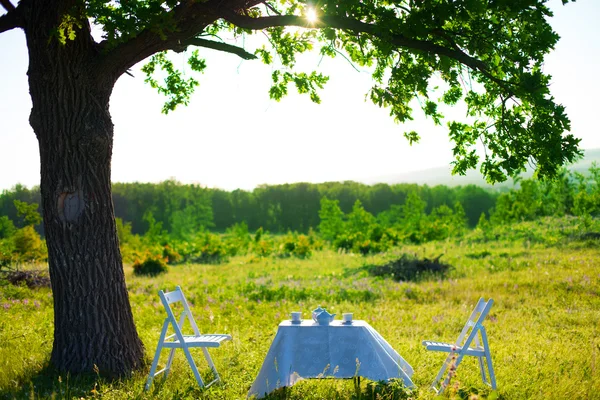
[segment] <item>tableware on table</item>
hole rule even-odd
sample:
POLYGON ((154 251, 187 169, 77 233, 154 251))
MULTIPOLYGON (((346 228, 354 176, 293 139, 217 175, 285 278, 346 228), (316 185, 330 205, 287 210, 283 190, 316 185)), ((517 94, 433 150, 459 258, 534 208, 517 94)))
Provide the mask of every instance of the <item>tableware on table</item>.
POLYGON ((342 315, 343 319, 343 323, 346 324, 351 324, 352 322, 353 317, 353 313, 343 313, 342 315))
POLYGON ((325 310, 319 305, 316 309, 312 311, 312 318, 315 322, 319 322, 317 320, 317 316, 323 311, 325 310))
POLYGON ((294 323, 301 323, 301 312, 291 312, 291 322, 294 323))
POLYGON ((316 314, 313 318, 318 324, 323 325, 328 325, 334 318, 336 314, 331 314, 326 311, 326 310, 321 308, 321 311, 316 314))

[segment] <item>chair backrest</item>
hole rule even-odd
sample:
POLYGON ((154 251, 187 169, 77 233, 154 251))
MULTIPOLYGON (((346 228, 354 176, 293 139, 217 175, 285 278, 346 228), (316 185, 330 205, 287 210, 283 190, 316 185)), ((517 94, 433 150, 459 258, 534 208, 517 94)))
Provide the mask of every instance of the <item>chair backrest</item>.
POLYGON ((159 296, 164 307, 167 313, 167 318, 172 324, 178 336, 182 335, 181 330, 186 318, 188 319, 193 330, 196 335, 201 335, 195 320, 192 314, 186 299, 179 285, 175 290, 170 292, 159 291, 159 296), (183 310, 178 322, 175 316, 170 304, 182 302, 183 310))
POLYGON ((468 319, 455 344, 457 346, 461 346, 464 344, 468 346, 474 338, 477 344, 479 345, 477 334, 483 327, 483 322, 490 310, 493 304, 492 298, 485 302, 484 298, 480 298, 477 304, 468 319))

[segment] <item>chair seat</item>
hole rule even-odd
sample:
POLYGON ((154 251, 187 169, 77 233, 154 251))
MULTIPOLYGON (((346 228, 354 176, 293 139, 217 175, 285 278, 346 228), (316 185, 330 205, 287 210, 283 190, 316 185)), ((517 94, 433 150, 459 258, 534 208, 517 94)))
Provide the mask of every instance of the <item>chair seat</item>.
MULTIPOLYGON (((425 345, 427 350, 433 351, 448 352, 448 353, 453 352, 457 353, 461 352, 463 347, 448 343, 437 342, 431 341, 422 341, 423 345, 425 345)), ((465 355, 481 357, 485 356, 485 352, 483 347, 471 348, 470 346, 464 353, 465 355)))
MULTIPOLYGON (((198 336, 194 335, 183 335, 184 341, 188 347, 220 347, 221 342, 232 339, 231 335, 223 334, 203 334, 198 336)), ((179 340, 172 340, 174 341, 165 342, 164 345, 165 348, 180 348, 181 346, 179 340)))

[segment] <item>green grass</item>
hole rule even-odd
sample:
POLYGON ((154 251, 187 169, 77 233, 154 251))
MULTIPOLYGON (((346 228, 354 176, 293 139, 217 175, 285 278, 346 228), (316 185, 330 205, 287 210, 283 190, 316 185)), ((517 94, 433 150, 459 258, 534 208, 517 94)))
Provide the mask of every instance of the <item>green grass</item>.
MULTIPOLYGON (((181 353, 176 356, 171 375, 163 384, 159 378, 149 393, 142 392, 149 366, 126 379, 112 382, 98 376, 72 377, 56 375, 48 366, 53 330, 52 294, 46 289, 33 290, 7 285, 0 286, 0 398, 18 398, 193 399, 243 399, 257 374, 280 322, 292 311, 301 310, 306 318, 319 303, 333 313, 353 312, 355 318, 368 321, 415 368, 413 379, 418 388, 412 395, 416 399, 434 398, 428 388, 444 359, 442 353, 427 352, 421 344, 424 339, 455 340, 472 308, 481 296, 496 300, 486 323, 498 384, 496 394, 483 385, 474 359, 466 358, 446 394, 454 398, 484 397, 510 399, 600 399, 600 251, 597 246, 571 246, 549 247, 523 242, 457 243, 449 241, 396 249, 388 254, 366 257, 322 251, 305 260, 237 257, 222 265, 183 265, 170 268, 169 273, 155 277, 134 277, 131 266, 126 266, 126 276, 137 329, 146 347, 146 358, 151 361, 164 317, 157 291, 182 285, 202 332, 230 333, 234 340, 211 352, 224 383, 205 390, 199 389, 181 353), (454 267, 447 278, 405 283, 368 275, 363 266, 392 260, 405 252, 431 258, 443 253, 442 261, 454 267)), ((368 391, 364 379, 357 393, 354 380, 306 380, 283 392, 275 393, 274 398, 307 399, 404 398, 396 385, 389 385, 379 397, 368 391)), ((195 351, 198 360, 202 360, 200 352, 195 351)))

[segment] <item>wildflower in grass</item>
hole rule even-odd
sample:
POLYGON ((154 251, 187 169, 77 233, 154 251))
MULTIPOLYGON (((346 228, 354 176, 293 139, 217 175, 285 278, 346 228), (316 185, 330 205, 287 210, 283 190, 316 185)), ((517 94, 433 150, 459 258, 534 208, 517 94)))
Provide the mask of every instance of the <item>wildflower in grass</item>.
POLYGON ((3 303, 2 306, 5 310, 8 310, 10 308, 10 304, 6 303, 3 303))
POLYGON ((25 305, 27 306, 29 304, 29 300, 28 299, 24 299, 22 302, 24 306, 25 305))
POLYGON ((330 364, 327 364, 322 372, 317 375, 317 379, 323 378, 326 374, 330 367, 330 364))
POLYGON ((40 308, 40 303, 36 300, 35 299, 34 303, 33 303, 36 308, 40 308))

